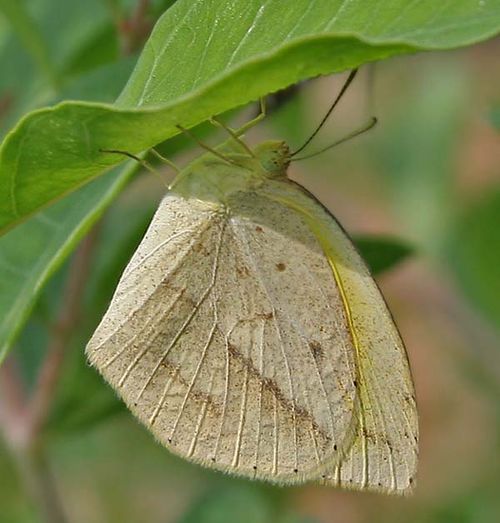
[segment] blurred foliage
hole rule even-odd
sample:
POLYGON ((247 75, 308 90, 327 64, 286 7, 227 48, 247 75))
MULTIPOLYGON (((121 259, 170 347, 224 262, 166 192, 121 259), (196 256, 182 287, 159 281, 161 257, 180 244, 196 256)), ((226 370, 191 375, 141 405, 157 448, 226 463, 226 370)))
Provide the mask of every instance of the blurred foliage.
POLYGON ((491 321, 495 322, 500 330, 500 238, 499 232, 500 216, 500 184, 496 189, 492 189, 486 196, 466 210, 457 220, 449 241, 449 258, 456 275, 468 296, 491 321))
POLYGON ((409 98, 399 110, 405 115, 386 123, 386 131, 376 152, 380 166, 380 171, 388 180, 387 186, 391 194, 395 210, 417 244, 434 251, 439 249, 450 225, 456 205, 455 198, 455 182, 453 158, 459 136, 463 129, 464 116, 462 110, 467 99, 466 82, 460 77, 461 71, 450 64, 435 70, 430 66, 422 71, 422 77, 417 79, 417 85, 409 86, 409 98))
POLYGON ((371 270, 372 274, 377 275, 392 268, 398 263, 410 256, 413 252, 412 248, 403 242, 390 238, 378 236, 377 237, 361 236, 354 237, 354 242, 358 250, 367 263, 371 270))
MULTIPOLYGON (((56 401, 44 435, 72 522, 77 522, 240 523, 400 523, 496 523, 500 517, 498 446, 500 442, 500 412, 496 406, 486 412, 495 428, 487 463, 480 464, 456 487, 439 484, 436 492, 417 493, 415 500, 380 501, 378 497, 336 493, 328 488, 280 489, 211 473, 171 456, 132 420, 113 392, 85 362, 82 349, 106 308, 117 280, 144 232, 164 188, 149 175, 130 176, 137 166, 125 165, 60 201, 0 239, 0 334, 4 348, 16 338, 15 351, 25 382, 31 387, 45 353, 51 325, 60 310, 61 292, 67 280, 72 249, 101 215, 112 198, 116 200, 98 225, 98 244, 91 277, 86 284, 83 317, 72 336, 56 401)), ((378 68, 376 98, 385 100, 378 130, 364 142, 344 146, 301 167, 326 189, 316 192, 326 204, 346 200, 369 222, 376 213, 364 207, 362 197, 377 203, 379 194, 392 224, 383 235, 354 235, 358 247, 376 274, 396 267, 405 258, 415 264, 414 252, 438 273, 451 277, 469 304, 489 321, 496 341, 500 322, 500 238, 496 227, 500 219, 500 165, 486 168, 493 182, 464 190, 457 179, 464 160, 461 154, 471 135, 468 129, 481 108, 474 104, 474 94, 485 83, 500 82, 499 77, 474 80, 470 56, 459 54, 429 56, 417 61, 394 61, 378 68), (335 158, 335 177, 328 158, 335 158)), ((116 99, 133 70, 138 54, 123 54, 124 35, 117 27, 137 6, 136 0, 35 0, 14 2, 0 1, 0 134, 4 134, 22 115, 41 106, 70 98, 110 103, 116 99)), ((293 144, 300 144, 314 126, 311 112, 315 93, 313 83, 303 83, 255 133, 283 137, 293 144)), ((0 444, 0 522, 5 523, 40 523, 25 498, 12 459, 0 444)), ((185 155, 193 144, 184 136, 176 136, 157 147, 170 158, 185 155)), ((499 130, 498 89, 481 119, 488 120, 499 130)), ((151 0, 148 18, 154 23, 173 0, 151 0)), ((496 25, 493 15, 487 24, 462 24, 470 39, 496 25)), ((195 131, 197 135, 216 143, 213 127, 202 123, 195 131)), ((425 27, 424 36, 431 39, 442 20, 438 16, 425 27)), ((321 115, 331 98, 330 88, 313 109, 321 115)), ((422 26, 417 15, 404 29, 410 35, 422 26)), ((458 31, 435 39, 434 44, 446 47, 446 38, 460 38, 458 31)), ((497 56, 499 48, 494 46, 477 52, 479 57, 497 56)), ((498 400, 487 392, 482 400, 484 409, 498 400)), ((223 116, 229 121, 249 116, 233 111, 223 116)), ((453 458, 474 465, 475 456, 460 455, 453 458)), ((473 3, 457 1, 450 9, 466 9, 473 3)), ((474 176, 479 153, 466 169, 474 176)), ((488 12, 498 13, 498 3, 488 2, 488 12)), ((474 371, 464 369, 463 388, 474 371)), ((349 108, 360 115, 358 99, 349 108)), ((480 377, 474 384, 478 389, 485 385, 480 377)), ((454 433, 445 435, 450 441, 460 436, 454 433)), ((345 127, 351 128, 353 118, 349 115, 345 127)), ((366 16, 357 23, 369 26, 366 16)), ((461 333, 458 321, 453 330, 461 333)), ((439 411, 434 417, 447 418, 439 411)))
POLYGON ((491 113, 491 120, 493 125, 500 131, 500 107, 493 109, 491 113))
POLYGON ((185 515, 181 518, 179 523, 232 523, 236 521, 240 523, 316 523, 313 519, 300 517, 290 512, 283 501, 283 496, 273 495, 273 491, 256 485, 250 488, 246 485, 236 482, 232 485, 216 487, 207 491, 196 501, 185 515))

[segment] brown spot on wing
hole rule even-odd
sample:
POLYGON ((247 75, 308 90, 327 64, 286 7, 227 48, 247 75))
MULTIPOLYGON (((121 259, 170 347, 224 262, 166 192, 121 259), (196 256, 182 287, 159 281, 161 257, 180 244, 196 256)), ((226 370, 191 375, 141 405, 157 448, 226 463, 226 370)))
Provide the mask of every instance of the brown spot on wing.
POLYGON ((270 311, 272 312, 260 313, 255 316, 259 319, 271 320, 274 316, 274 312, 270 311))
POLYGON ((250 274, 248 267, 244 266, 237 266, 236 269, 238 276, 243 277, 248 277, 250 274))
POLYGON ((309 346, 313 355, 313 356, 316 360, 320 360, 324 355, 323 349, 320 343, 316 341, 310 341, 309 346))

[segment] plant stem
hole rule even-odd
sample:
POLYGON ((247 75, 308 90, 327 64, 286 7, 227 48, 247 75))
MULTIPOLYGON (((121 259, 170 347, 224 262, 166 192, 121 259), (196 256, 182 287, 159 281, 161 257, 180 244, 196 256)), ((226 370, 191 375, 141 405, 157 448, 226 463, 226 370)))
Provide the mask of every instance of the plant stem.
POLYGON ((29 496, 36 507, 41 520, 46 523, 66 523, 67 521, 57 489, 54 479, 49 468, 45 454, 40 446, 36 445, 21 449, 14 450, 13 454, 15 458, 17 470, 26 492, 29 496))
POLYGON ((0 367, 0 427, 5 440, 9 447, 13 449, 19 446, 24 446, 25 439, 25 423, 27 399, 26 395, 25 386, 21 379, 14 356, 10 355, 0 367))
POLYGON ((63 293, 62 304, 59 315, 52 330, 52 334, 44 361, 42 365, 32 399, 30 403, 31 439, 36 440, 48 416, 61 371, 66 348, 71 337, 72 333, 80 318, 83 295, 91 267, 91 263, 97 242, 99 227, 97 224, 83 241, 75 254, 63 293))
POLYGON ((49 468, 41 436, 51 408, 64 361, 64 357, 72 335, 80 319, 83 295, 91 268, 91 264, 97 243, 99 229, 96 225, 83 241, 77 250, 71 263, 67 280, 63 293, 62 303, 33 393, 30 398, 26 392, 26 388, 17 370, 14 359, 11 355, 0 369, 0 424, 5 440, 13 455, 18 472, 27 493, 37 508, 41 518, 46 523, 65 523, 66 519, 53 477, 49 468))
POLYGON ((36 507, 41 518, 46 523, 65 523, 66 521, 56 490, 55 485, 40 446, 32 439, 31 424, 29 417, 29 400, 26 395, 25 386, 18 371, 15 358, 11 354, 0 368, 0 428, 13 457, 20 479, 24 486, 25 490, 36 507))
POLYGON ((121 54, 126 57, 140 48, 149 35, 152 29, 152 23, 148 16, 148 12, 150 5, 150 0, 137 0, 137 5, 133 13, 127 18, 117 17, 115 10, 115 19, 120 40, 121 54))

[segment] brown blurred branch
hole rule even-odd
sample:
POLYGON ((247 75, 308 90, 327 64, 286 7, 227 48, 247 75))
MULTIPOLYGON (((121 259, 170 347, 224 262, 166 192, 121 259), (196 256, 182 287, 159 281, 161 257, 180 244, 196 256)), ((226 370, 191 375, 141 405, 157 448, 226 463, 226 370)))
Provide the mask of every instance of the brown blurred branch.
POLYGON ((0 366, 0 429, 6 441, 10 448, 14 448, 19 445, 23 445, 24 438, 24 419, 26 415, 26 408, 27 402, 25 386, 21 379, 16 360, 11 356, 6 359, 4 363, 0 366))
POLYGON ((67 280, 64 288, 61 307, 52 331, 44 360, 41 367, 33 393, 29 396, 16 366, 16 361, 11 355, 0 369, 0 428, 7 444, 15 458, 18 471, 27 491, 46 523, 62 523, 66 521, 57 490, 48 466, 41 441, 41 434, 49 415, 61 373, 65 354, 73 333, 81 317, 82 301, 86 283, 90 274, 92 261, 98 239, 99 227, 95 226, 83 241, 77 250, 71 263, 67 280))
POLYGON ((153 27, 153 23, 148 14, 150 4, 150 0, 138 0, 136 8, 130 17, 126 18, 120 16, 115 18, 118 32, 120 40, 121 54, 125 56, 130 54, 140 49, 149 36, 153 27))
POLYGON ((28 426, 28 398, 14 357, 10 356, 0 368, 0 429, 15 461, 18 473, 26 491, 36 505, 43 520, 49 523, 65 523, 65 518, 56 492, 54 483, 42 454, 37 450, 37 446, 30 440, 28 426))
POLYGON ((0 126, 4 118, 8 113, 12 106, 14 102, 14 98, 11 92, 6 92, 1 95, 0 96, 0 126))
POLYGON ((36 439, 48 416, 60 374, 66 348, 73 332, 81 317, 82 300, 86 283, 90 274, 91 264, 99 236, 99 226, 97 225, 91 231, 81 244, 76 253, 71 265, 66 285, 63 291, 62 303, 59 315, 53 327, 46 355, 38 376, 37 383, 30 403, 29 416, 31 426, 32 438, 36 439))
POLYGON ((18 449, 13 452, 15 459, 18 472, 25 489, 31 499, 37 508, 42 521, 49 523, 66 523, 67 521, 57 490, 55 482, 47 463, 45 454, 40 446, 36 445, 22 450, 18 449))

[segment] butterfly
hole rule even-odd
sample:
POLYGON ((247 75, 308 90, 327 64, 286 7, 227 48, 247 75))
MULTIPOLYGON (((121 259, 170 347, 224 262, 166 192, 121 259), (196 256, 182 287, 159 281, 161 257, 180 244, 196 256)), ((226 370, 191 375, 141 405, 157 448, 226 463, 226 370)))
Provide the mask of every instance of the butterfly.
POLYGON ((239 136, 243 133, 231 131, 230 139, 198 158, 179 173, 160 205, 144 237, 125 270, 106 313, 86 348, 89 360, 120 395, 130 409, 164 446, 186 459, 220 471, 279 484, 297 484, 310 481, 341 487, 403 494, 413 489, 418 450, 418 427, 414 389, 404 345, 378 287, 350 239, 330 212, 312 195, 286 176, 292 154, 284 141, 267 141, 251 149, 239 136))

